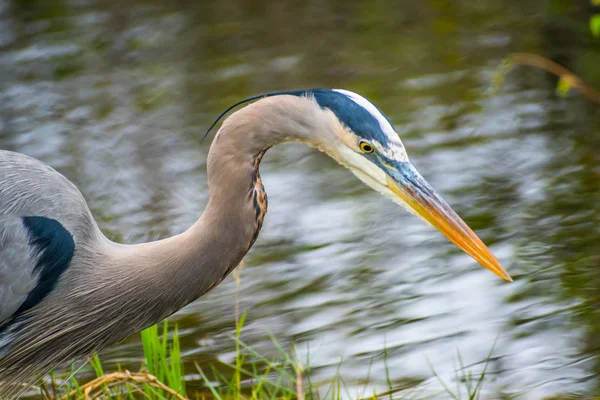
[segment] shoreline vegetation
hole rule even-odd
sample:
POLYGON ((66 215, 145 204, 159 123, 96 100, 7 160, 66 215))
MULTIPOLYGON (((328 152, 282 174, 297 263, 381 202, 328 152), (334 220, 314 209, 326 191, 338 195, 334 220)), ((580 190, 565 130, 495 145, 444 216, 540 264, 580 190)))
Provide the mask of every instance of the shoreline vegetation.
POLYGON ((117 371, 106 372, 97 354, 88 360, 87 368, 92 368, 96 377, 88 382, 79 382, 75 368, 62 374, 50 373, 43 383, 34 389, 42 400, 82 400, 101 399, 130 400, 139 399, 162 400, 221 400, 254 399, 259 400, 276 399, 280 400, 295 399, 301 400, 342 399, 408 399, 441 398, 479 400, 493 349, 488 356, 481 374, 474 375, 464 367, 460 354, 458 354, 459 367, 456 372, 454 390, 444 382, 431 365, 432 372, 445 389, 436 395, 426 395, 419 390, 419 382, 409 383, 394 387, 389 377, 386 353, 384 349, 387 390, 377 393, 369 390, 372 361, 369 366, 369 372, 362 383, 364 389, 353 395, 339 371, 340 363, 334 376, 327 381, 317 383, 312 380, 309 360, 302 364, 292 352, 284 349, 275 338, 271 338, 278 351, 276 359, 269 359, 257 353, 244 343, 240 338, 245 319, 245 313, 238 322, 235 337, 235 360, 231 363, 222 362, 231 372, 227 377, 214 366, 210 366, 208 371, 195 364, 195 371, 186 371, 201 377, 203 388, 190 388, 185 377, 177 326, 170 328, 167 321, 149 328, 141 332, 144 359, 139 371, 135 372, 122 369, 117 365, 117 371))

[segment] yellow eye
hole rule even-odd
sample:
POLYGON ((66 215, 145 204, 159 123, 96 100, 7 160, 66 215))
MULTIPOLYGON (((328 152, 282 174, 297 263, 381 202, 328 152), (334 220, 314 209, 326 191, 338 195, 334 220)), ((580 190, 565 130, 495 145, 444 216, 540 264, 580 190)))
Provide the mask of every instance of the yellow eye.
POLYGON ((374 146, 371 144, 365 141, 361 141, 359 144, 360 149, 364 152, 367 153, 372 153, 374 150, 374 146))

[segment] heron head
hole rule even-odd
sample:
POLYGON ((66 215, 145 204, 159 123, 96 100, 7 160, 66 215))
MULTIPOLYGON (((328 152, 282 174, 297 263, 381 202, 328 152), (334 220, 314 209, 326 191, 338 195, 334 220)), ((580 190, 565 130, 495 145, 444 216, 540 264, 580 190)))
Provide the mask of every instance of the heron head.
POLYGON ((512 281, 510 276, 478 237, 421 175, 410 162, 404 147, 388 118, 371 102, 358 94, 344 90, 316 89, 304 93, 305 96, 312 96, 321 109, 334 114, 338 128, 334 129, 336 138, 318 146, 339 162, 349 168, 356 176, 373 189, 387 196, 440 231, 452 242, 486 268, 505 280, 512 281))

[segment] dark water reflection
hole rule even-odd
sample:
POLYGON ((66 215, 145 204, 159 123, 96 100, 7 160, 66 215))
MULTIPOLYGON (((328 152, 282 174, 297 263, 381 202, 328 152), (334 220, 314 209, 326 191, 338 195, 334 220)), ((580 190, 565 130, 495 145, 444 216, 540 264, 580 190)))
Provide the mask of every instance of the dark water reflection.
MULTIPOLYGON (((261 353, 273 352, 269 331, 287 348, 294 342, 303 356, 309 347, 316 380, 330 378, 343 357, 342 373, 351 385, 366 376, 370 359, 374 361, 371 377, 377 388, 386 387, 382 350, 386 344, 392 382, 422 382, 419 394, 437 393, 441 385, 432 375, 428 359, 447 380, 453 376, 458 353, 476 374, 497 338, 485 390, 489 398, 517 395, 532 399, 557 394, 600 394, 600 111, 575 95, 563 100, 555 97, 553 78, 539 71, 520 69, 512 74, 501 91, 491 94, 487 91, 494 68, 510 51, 529 51, 555 59, 582 76, 591 86, 600 87, 600 47, 586 31, 591 8, 583 2, 534 0, 319 2, 193 1, 22 1, 0 1, 0 147, 32 155, 53 165, 81 188, 104 232, 115 240, 133 243, 161 238, 183 231, 200 215, 207 200, 205 161, 209 143, 201 143, 202 134, 216 115, 239 98, 266 91, 305 87, 344 87, 372 98, 394 122, 416 166, 490 246, 517 281, 506 285, 448 243, 441 235, 364 186, 327 157, 300 145, 286 145, 269 151, 261 168, 271 202, 263 233, 246 259, 239 288, 240 308, 249 314, 243 339, 261 353)), ((235 281, 229 278, 211 293, 172 317, 181 326, 188 369, 231 358, 233 347, 235 281)), ((103 353, 103 359, 138 365, 141 348, 137 337, 103 353)))

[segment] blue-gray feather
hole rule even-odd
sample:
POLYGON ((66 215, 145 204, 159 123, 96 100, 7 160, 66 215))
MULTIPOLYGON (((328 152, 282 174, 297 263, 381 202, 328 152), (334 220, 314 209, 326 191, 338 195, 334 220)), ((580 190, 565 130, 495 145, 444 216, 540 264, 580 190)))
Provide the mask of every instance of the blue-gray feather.
POLYGON ((56 220, 38 216, 10 218, 5 217, 0 219, 0 229, 3 239, 0 245, 0 263, 3 283, 0 287, 0 295, 3 299, 3 303, 0 307, 0 334, 13 328, 14 323, 21 321, 26 312, 38 304, 51 292, 61 275, 69 266, 75 250, 75 245, 71 234, 56 220))
POLYGON ((28 229, 29 244, 35 247, 39 253, 39 257, 33 271, 39 273, 37 283, 34 289, 30 292, 25 300, 15 314, 23 313, 36 305, 51 291, 62 274, 69 266, 75 250, 75 244, 72 235, 56 220, 38 216, 23 217, 23 224, 28 229))
POLYGON ((37 283, 37 275, 33 270, 37 262, 38 254, 29 243, 26 229, 20 217, 6 216, 0 215, 0 332, 6 328, 7 322, 16 312, 37 283))

